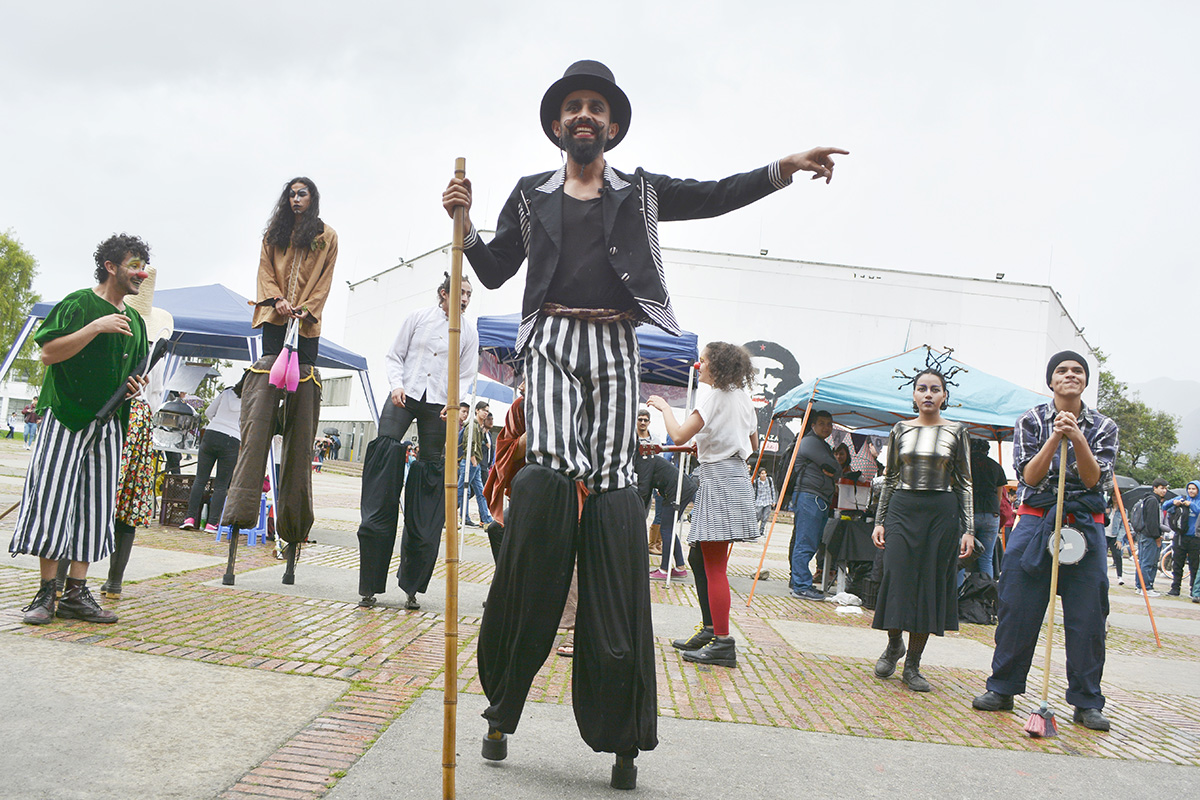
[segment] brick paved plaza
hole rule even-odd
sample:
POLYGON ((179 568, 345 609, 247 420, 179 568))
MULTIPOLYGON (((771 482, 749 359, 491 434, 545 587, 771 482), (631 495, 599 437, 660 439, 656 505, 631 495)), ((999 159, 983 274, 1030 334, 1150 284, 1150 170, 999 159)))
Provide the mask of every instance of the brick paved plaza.
MULTIPOLYGON (((393 585, 375 609, 358 609, 355 539, 359 482, 351 470, 316 473, 317 519, 312 543, 302 552, 294 587, 280 585, 281 566, 268 545, 240 548, 237 585, 220 586, 227 547, 206 534, 153 527, 140 531, 122 600, 104 604, 121 614, 118 624, 105 626, 61 620, 40 628, 20 624, 21 610, 38 588, 35 560, 6 560, 0 570, 0 664, 7 675, 18 655, 50 652, 58 663, 87 653, 131 665, 154 672, 182 661, 221 666, 217 676, 289 675, 322 680, 279 691, 258 702, 287 705, 292 694, 313 704, 248 741, 223 745, 241 751, 223 772, 161 796, 244 798, 313 798, 342 795, 338 784, 425 692, 442 694, 444 566, 439 566, 421 612, 402 611, 403 596, 393 585)), ((1033 741, 1021 732, 1032 698, 1018 698, 1017 711, 993 714, 972 711, 970 699, 984 689, 993 627, 971 626, 929 644, 925 673, 936 689, 926 696, 908 692, 898 680, 878 681, 871 670, 886 637, 869 629, 870 615, 839 614, 835 605, 797 601, 785 595, 787 529, 780 529, 767 556, 773 579, 760 583, 751 607, 746 602, 761 546, 738 546, 733 561, 733 620, 740 653, 739 669, 701 668, 683 661, 669 643, 700 620, 692 580, 653 586, 658 652, 658 703, 660 716, 857 737, 1121 761, 1200 766, 1200 606, 1173 597, 1152 600, 1163 647, 1156 647, 1141 599, 1114 582, 1105 690, 1113 732, 1102 734, 1071 725, 1059 648, 1050 699, 1061 720, 1059 738, 1033 741)), ((459 627, 459 764, 478 760, 480 688, 474 660, 479 617, 492 569, 486 538, 470 527, 464 536, 459 627)), ((529 702, 569 709, 571 660, 551 656, 536 680, 529 702)), ((18 441, 0 443, 0 511, 17 501, 28 456, 18 441)), ((440 780, 440 757, 404 767, 440 780)), ((788 796, 789 764, 764 765, 778 773, 778 796, 788 796)), ((5 792, 43 791, 31 777, 0 789, 5 792)), ((122 735, 91 719, 89 736, 122 735)), ((97 594, 107 566, 94 566, 89 583, 97 594)), ((0 534, 8 544, 16 513, 0 522, 0 534)), ((641 783, 669 783, 647 766, 641 783)), ((8 743, 29 733, 11 729, 0 740, 8 743)), ((555 734, 576 741, 573 724, 555 734)), ((440 746, 440 727, 424 735, 440 746)), ((22 767, 0 758, 8 775, 22 767)), ((45 791, 37 796, 91 796, 45 791)), ((1200 772, 1184 772, 1193 787, 1200 772)), ((854 794, 847 786, 829 796, 854 794)), ((1029 683, 1041 681, 1036 666, 1029 683)))

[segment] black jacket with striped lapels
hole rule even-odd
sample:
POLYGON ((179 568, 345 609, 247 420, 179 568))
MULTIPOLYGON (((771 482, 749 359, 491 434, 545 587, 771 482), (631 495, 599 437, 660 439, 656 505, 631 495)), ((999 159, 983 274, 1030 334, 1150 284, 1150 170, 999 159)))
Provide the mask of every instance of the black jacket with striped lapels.
MULTIPOLYGON (((659 221, 711 218, 745 206, 791 184, 791 178, 783 179, 778 161, 759 169, 714 181, 681 180, 637 169, 631 176, 606 165, 603 173, 602 210, 608 263, 636 301, 642 319, 674 335, 681 334, 666 287, 657 229, 659 221)), ((464 241, 464 252, 483 286, 495 290, 513 276, 527 258, 529 263, 516 347, 519 353, 526 345, 559 261, 562 242, 562 198, 566 165, 556 171, 521 178, 500 213, 495 238, 485 244, 472 228, 464 241)))

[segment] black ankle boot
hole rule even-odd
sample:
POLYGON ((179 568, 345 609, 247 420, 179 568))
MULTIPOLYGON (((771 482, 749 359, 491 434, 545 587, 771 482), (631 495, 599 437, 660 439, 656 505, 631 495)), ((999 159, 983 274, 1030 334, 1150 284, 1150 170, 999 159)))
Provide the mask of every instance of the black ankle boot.
POLYGON ((698 650, 682 652, 682 657, 685 661, 727 667, 737 667, 736 644, 733 636, 714 636, 708 643, 698 650))
POLYGON ((875 665, 874 672, 877 678, 885 679, 894 674, 899 659, 906 654, 906 649, 902 639, 898 638, 894 640, 889 639, 889 643, 875 665))
POLYGON ((59 618, 76 619, 96 623, 110 624, 118 621, 117 615, 100 607, 91 594, 86 584, 86 579, 79 579, 67 578, 66 588, 56 610, 56 614, 59 618))
POLYGON ((56 604, 55 589, 56 583, 55 579, 49 579, 42 582, 39 589, 31 603, 22 609, 24 613, 23 620, 24 624, 40 625, 48 623, 54 618, 56 604))
POLYGON ((630 751, 616 754, 616 759, 612 768, 610 784, 613 789, 631 790, 636 788, 637 768, 635 761, 639 751, 635 748, 630 751))
POLYGON ((914 658, 910 655, 905 662, 902 675, 902 682, 913 691, 918 692, 928 692, 933 688, 920 672, 920 657, 914 658))

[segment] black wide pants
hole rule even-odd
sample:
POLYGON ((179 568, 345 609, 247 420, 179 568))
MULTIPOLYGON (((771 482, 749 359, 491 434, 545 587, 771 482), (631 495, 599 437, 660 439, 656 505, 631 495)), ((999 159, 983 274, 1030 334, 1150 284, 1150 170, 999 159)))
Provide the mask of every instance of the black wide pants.
MULTIPOLYGON (((440 417, 441 405, 408 398, 403 406, 395 406, 389 399, 380 415, 379 434, 368 446, 364 464, 360 502, 361 520, 358 535, 360 555, 360 594, 366 596, 385 592, 390 560, 394 551, 399 515, 400 494, 403 488, 408 448, 403 442, 405 434, 415 419, 417 423, 422 461, 440 461, 444 445, 445 423, 440 417)), ((435 541, 440 541, 441 523, 432 534, 435 541)), ((441 504, 440 491, 433 502, 441 504)))
POLYGON ((534 677, 551 651, 578 557, 579 592, 572 685, 576 721, 585 742, 599 753, 655 748, 657 713, 649 587, 644 552, 644 509, 634 486, 589 495, 580 518, 574 482, 560 473, 538 465, 528 465, 515 476, 502 547, 481 628, 478 655, 481 682, 491 704, 483 714, 492 728, 513 734, 534 677))

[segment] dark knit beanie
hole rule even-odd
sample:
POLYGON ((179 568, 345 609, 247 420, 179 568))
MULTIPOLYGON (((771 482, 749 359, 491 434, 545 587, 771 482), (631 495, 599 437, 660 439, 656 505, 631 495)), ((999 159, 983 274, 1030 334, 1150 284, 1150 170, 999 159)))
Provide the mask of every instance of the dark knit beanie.
POLYGON ((1085 384, 1090 386, 1090 368, 1087 359, 1075 351, 1066 350, 1058 353, 1051 357, 1048 364, 1046 372, 1046 383, 1048 387, 1051 385, 1051 378, 1058 365, 1065 361, 1074 361, 1082 365, 1085 375, 1085 384))

